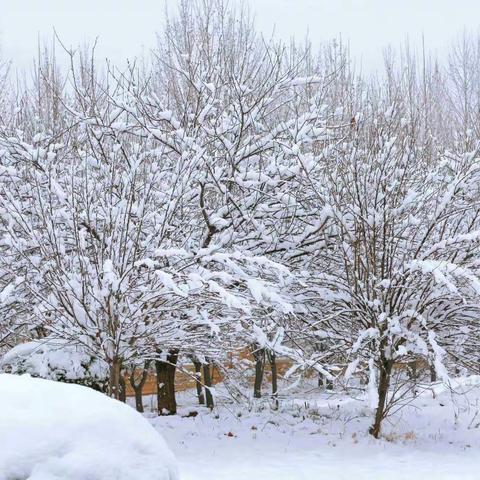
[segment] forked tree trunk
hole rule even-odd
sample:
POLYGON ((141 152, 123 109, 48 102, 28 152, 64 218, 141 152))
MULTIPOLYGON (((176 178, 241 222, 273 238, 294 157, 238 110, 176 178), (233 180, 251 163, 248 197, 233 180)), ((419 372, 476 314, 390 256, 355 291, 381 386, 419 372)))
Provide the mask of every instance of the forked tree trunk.
POLYGON ((274 409, 278 409, 279 405, 278 398, 278 376, 276 360, 276 356, 274 352, 270 352, 268 356, 271 369, 272 394, 272 398, 274 402, 274 409))
POLYGON ((369 432, 373 437, 378 438, 380 434, 382 421, 384 420, 386 412, 387 399, 393 365, 393 361, 384 359, 381 363, 380 372, 380 376, 377 390, 378 392, 378 403, 375 414, 374 422, 372 426, 370 427, 369 432))
POLYGON ((211 386, 212 388, 212 382, 211 367, 210 363, 208 363, 203 365, 203 373, 205 389, 206 399, 206 406, 211 409, 215 408, 214 407, 214 401, 212 393, 210 389, 211 386))
POLYGON ((261 398, 262 393, 261 392, 263 380, 264 373, 265 359, 265 349, 261 348, 254 348, 252 353, 254 357, 255 361, 255 368, 254 391, 254 398, 261 398))
POLYGON ((135 369, 133 369, 129 379, 132 387, 135 393, 135 402, 136 410, 141 413, 145 412, 144 411, 143 402, 143 388, 145 383, 148 376, 148 371, 150 363, 148 360, 144 365, 143 369, 142 374, 138 382, 136 381, 135 374, 135 369))
POLYGON ((175 379, 176 365, 178 358, 178 350, 172 350, 168 353, 166 361, 155 360, 155 364, 157 377, 157 407, 158 415, 172 415, 177 413, 177 407, 175 395, 175 379))
POLYGON ((194 360, 193 362, 195 370, 195 379, 198 401, 200 405, 204 405, 205 403, 205 396, 203 391, 203 387, 202 383, 201 378, 202 365, 201 362, 194 360))
POLYGON ((109 376, 108 395, 113 398, 118 399, 120 398, 120 376, 121 362, 118 357, 114 357, 111 363, 110 368, 109 376))

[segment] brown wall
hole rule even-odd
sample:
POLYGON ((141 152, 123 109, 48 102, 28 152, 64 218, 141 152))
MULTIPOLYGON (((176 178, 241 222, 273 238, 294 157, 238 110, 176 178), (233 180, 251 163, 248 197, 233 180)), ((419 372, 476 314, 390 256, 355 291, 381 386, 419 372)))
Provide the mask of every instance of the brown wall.
MULTIPOLYGON (((175 380, 176 391, 181 392, 195 387, 194 374, 194 369, 193 365, 186 364, 181 369, 177 369, 175 380)), ((406 363, 399 363, 395 365, 395 369, 403 370, 414 365, 419 371, 424 371, 428 369, 428 364, 423 358, 415 361, 406 363)), ((156 379, 153 369, 147 378, 143 391, 144 395, 156 394, 156 379)), ((292 365, 291 359, 277 358, 277 366, 278 376, 281 378, 292 365)), ((221 373, 218 369, 214 368, 212 376, 212 384, 217 384, 223 380, 221 373)), ((265 381, 269 383, 271 374, 269 365, 266 361, 265 370, 265 381)), ((242 359, 251 358, 248 351, 242 352, 236 357, 237 361, 242 359)), ((128 377, 126 378, 127 392, 127 396, 134 396, 134 392, 129 383, 128 377)), ((253 386, 254 379, 252 374, 251 382, 253 386)), ((233 362, 233 357, 229 362, 233 362)), ((311 374, 314 375, 313 369, 311 374)))
MULTIPOLYGON (((195 387, 194 372, 194 366, 189 364, 183 366, 182 369, 177 369, 175 380, 176 391, 181 392, 195 387)), ((145 383, 143 390, 143 395, 147 395, 156 394, 156 378, 152 369, 145 383)), ((290 359, 277 359, 277 368, 279 377, 283 376, 287 370, 291 367, 292 363, 290 359)), ((223 380, 221 373, 218 369, 214 368, 212 376, 212 384, 217 384, 223 380)), ((126 378, 127 392, 127 396, 134 396, 134 392, 131 386, 128 378, 126 378)), ((267 361, 265 369, 265 378, 268 382, 270 379, 270 368, 267 361)), ((244 358, 247 356, 242 354, 240 358, 244 358)), ((253 376, 251 380, 253 386, 253 376)))

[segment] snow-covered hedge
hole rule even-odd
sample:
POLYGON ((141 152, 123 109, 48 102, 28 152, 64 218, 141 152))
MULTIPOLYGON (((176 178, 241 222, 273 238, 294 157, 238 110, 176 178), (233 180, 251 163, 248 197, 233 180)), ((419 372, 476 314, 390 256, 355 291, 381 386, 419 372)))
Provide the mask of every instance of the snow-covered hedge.
POLYGON ((105 363, 91 356, 78 346, 70 345, 63 341, 59 340, 42 339, 17 345, 3 356, 0 364, 1 370, 8 373, 21 374, 27 373, 34 377, 70 383, 75 383, 91 387, 100 390, 104 390, 108 380, 108 367, 105 363))
POLYGON ((17 480, 157 480, 178 480, 176 460, 160 435, 143 417, 130 407, 89 388, 23 376, 0 374, 0 479, 17 480))

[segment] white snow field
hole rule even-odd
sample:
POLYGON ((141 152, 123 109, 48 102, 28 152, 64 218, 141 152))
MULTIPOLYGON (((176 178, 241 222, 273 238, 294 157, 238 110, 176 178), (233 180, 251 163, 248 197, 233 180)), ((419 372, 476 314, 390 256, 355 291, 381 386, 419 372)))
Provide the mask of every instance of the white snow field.
MULTIPOLYGON (((85 387, 2 373, 0 381, 0 480, 179 480, 319 480, 480 480, 480 376, 451 380, 449 385, 438 383, 424 388, 414 401, 397 412, 385 423, 381 440, 375 440, 366 433, 371 421, 372 412, 366 394, 353 399, 340 391, 331 393, 303 387, 288 395, 296 400, 282 400, 279 411, 271 410, 268 401, 253 403, 249 409, 225 401, 212 412, 196 405, 193 391, 179 394, 179 416, 156 417, 154 413, 145 414, 153 427, 130 407, 85 387), (165 443, 171 447, 179 462, 179 473, 172 453, 165 443)), ((145 397, 146 408, 154 399, 145 397)))
POLYGON ((296 401, 283 403, 279 412, 256 408, 248 412, 238 406, 221 407, 213 414, 197 408, 197 417, 185 417, 194 408, 186 406, 194 401, 193 396, 180 398, 182 417, 151 417, 152 424, 161 431, 180 462, 181 480, 322 480, 480 480, 480 376, 453 381, 450 387, 439 384, 422 392, 412 404, 397 412, 390 421, 385 422, 383 438, 377 441, 366 433, 371 420, 371 411, 368 406, 368 398, 350 400, 340 393, 307 395, 296 401))
POLYGON ((176 462, 172 453, 159 433, 155 431, 143 417, 130 407, 86 387, 33 378, 26 375, 21 376, 0 374, 0 480, 178 480, 176 462))

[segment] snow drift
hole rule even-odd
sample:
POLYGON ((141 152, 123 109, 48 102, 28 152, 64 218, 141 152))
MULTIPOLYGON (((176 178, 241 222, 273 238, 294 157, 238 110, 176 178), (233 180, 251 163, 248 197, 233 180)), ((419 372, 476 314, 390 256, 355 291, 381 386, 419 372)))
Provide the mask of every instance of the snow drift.
POLYGON ((0 374, 0 480, 178 480, 176 460, 163 439, 143 417, 130 407, 91 389, 77 385, 66 384, 24 376, 0 374))

